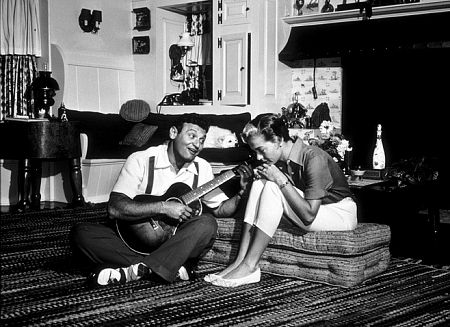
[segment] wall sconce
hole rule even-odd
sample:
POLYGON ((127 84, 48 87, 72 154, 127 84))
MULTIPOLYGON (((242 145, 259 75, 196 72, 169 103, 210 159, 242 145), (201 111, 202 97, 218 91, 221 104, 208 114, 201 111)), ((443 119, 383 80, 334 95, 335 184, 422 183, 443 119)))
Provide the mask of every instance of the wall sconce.
POLYGON ((81 29, 85 32, 97 33, 100 28, 100 24, 102 21, 102 12, 98 10, 93 10, 91 14, 91 10, 83 8, 79 16, 79 24, 81 29))
POLYGON ((189 51, 194 45, 194 43, 191 38, 189 33, 188 32, 184 32, 180 37, 180 39, 177 44, 181 49, 182 51, 182 56, 185 56, 188 50, 189 51))
POLYGON ((100 24, 102 21, 102 12, 98 10, 93 10, 92 14, 93 26, 94 24, 92 33, 97 33, 97 32, 100 28, 100 24))

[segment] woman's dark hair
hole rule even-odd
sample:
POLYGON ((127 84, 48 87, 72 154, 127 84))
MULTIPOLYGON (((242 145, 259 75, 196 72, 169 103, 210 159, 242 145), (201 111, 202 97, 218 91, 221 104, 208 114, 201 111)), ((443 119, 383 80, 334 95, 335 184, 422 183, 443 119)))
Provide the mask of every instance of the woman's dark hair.
POLYGON ((244 142, 247 142, 248 138, 256 134, 260 134, 264 137, 266 141, 275 141, 277 137, 282 138, 286 141, 292 139, 289 134, 289 131, 284 117, 276 114, 262 114, 259 115, 245 126, 242 135, 244 142))
POLYGON ((182 130, 184 123, 189 123, 197 125, 203 129, 204 129, 206 133, 208 132, 210 125, 209 121, 208 121, 203 117, 200 115, 196 113, 185 113, 178 117, 174 123, 173 126, 175 126, 179 132, 182 130))

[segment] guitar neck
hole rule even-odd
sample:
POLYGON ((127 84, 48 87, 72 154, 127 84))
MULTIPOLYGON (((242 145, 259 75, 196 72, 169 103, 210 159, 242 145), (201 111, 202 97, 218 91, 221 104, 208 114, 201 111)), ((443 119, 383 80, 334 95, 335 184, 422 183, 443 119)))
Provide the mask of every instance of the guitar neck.
POLYGON ((231 179, 236 175, 233 170, 229 170, 210 181, 187 193, 181 196, 181 200, 186 204, 190 204, 192 202, 197 200, 204 195, 231 179))

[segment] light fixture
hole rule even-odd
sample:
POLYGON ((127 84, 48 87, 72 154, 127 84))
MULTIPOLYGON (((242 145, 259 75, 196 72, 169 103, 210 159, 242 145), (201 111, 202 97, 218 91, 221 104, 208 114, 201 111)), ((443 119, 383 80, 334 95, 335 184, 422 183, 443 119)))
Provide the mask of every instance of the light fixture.
POLYGON ((31 86, 33 91, 34 103, 34 117, 37 118, 42 118, 42 116, 49 119, 50 115, 49 112, 50 108, 55 102, 53 98, 56 94, 55 90, 56 91, 60 89, 58 84, 56 80, 51 77, 51 71, 47 71, 46 65, 44 65, 44 70, 39 72, 38 76, 33 82, 31 86))
POLYGON ((92 30, 91 22, 92 14, 91 16, 91 11, 88 9, 82 8, 79 17, 79 24, 81 29, 85 32, 91 32, 92 30))
POLYGON ((97 33, 100 28, 100 24, 102 21, 102 12, 98 10, 93 10, 91 14, 91 10, 83 8, 79 16, 79 24, 81 29, 85 32, 97 33))
POLYGON ((184 56, 194 45, 194 43, 191 38, 189 33, 188 32, 184 32, 181 36, 180 34, 180 39, 177 44, 181 49, 182 51, 182 56, 184 56))
POLYGON ((100 24, 102 21, 102 12, 98 10, 93 10, 92 15, 93 24, 93 28, 92 33, 97 33, 97 32, 100 28, 100 24))

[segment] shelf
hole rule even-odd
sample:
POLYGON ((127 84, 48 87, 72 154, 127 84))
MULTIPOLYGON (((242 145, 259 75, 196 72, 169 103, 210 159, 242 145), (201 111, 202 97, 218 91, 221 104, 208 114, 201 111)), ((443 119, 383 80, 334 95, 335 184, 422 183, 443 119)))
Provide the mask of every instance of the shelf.
MULTIPOLYGON (((433 13, 450 12, 450 1, 435 1, 437 2, 414 3, 395 5, 373 7, 373 13, 370 19, 376 19, 407 16, 433 13)), ((300 26, 305 26, 327 24, 363 20, 364 16, 358 8, 353 10, 337 11, 333 12, 298 16, 293 16, 283 17, 282 21, 293 27, 300 26)))

